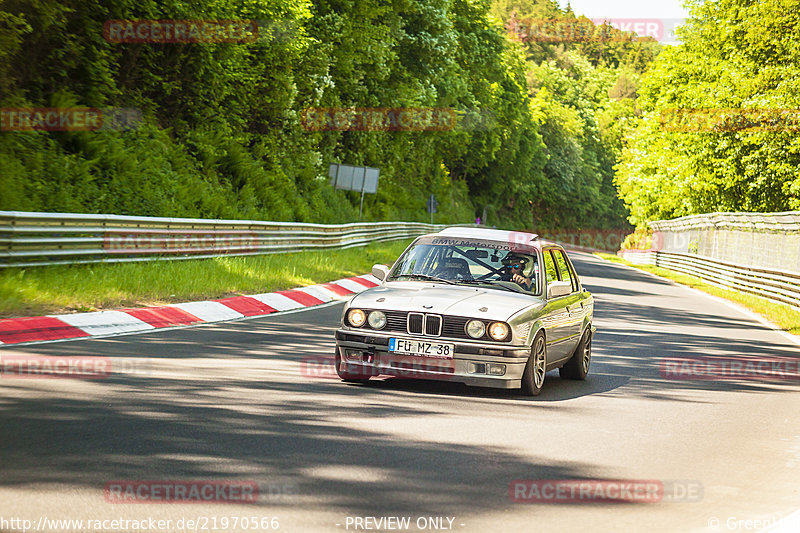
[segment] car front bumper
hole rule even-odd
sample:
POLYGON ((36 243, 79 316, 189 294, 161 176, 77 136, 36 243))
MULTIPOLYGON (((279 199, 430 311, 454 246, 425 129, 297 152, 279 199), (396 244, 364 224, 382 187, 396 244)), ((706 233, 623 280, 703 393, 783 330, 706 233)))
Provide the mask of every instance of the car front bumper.
POLYGON ((336 348, 341 357, 341 363, 348 372, 369 376, 385 375, 417 379, 458 382, 473 386, 511 389, 520 387, 522 375, 531 352, 529 347, 479 343, 455 339, 422 337, 398 333, 393 334, 345 329, 339 329, 336 333, 336 348), (400 338, 414 338, 421 340, 452 344, 455 348, 453 359, 444 359, 391 353, 387 348, 391 337, 400 338), (502 376, 488 372, 503 370, 502 376))

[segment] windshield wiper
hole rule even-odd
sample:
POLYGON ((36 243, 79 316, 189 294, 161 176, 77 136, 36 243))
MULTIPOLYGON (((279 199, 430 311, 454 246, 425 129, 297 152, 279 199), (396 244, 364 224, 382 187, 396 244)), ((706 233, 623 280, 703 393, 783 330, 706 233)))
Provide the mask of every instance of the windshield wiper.
POLYGON ((449 280, 423 274, 402 274, 395 277, 398 278, 404 277, 409 278, 416 278, 433 281, 456 285, 456 282, 449 280))
POLYGON ((494 288, 500 288, 512 292, 519 292, 514 289, 510 287, 496 283, 494 282, 498 280, 461 280, 457 283, 464 284, 474 285, 483 284, 490 285, 494 288))

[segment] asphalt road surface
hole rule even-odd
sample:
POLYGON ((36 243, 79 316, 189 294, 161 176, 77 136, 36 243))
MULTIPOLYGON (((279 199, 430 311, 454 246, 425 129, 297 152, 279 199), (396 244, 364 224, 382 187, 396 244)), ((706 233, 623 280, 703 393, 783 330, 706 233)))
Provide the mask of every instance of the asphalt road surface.
POLYGON ((0 349, 0 359, 19 354, 109 357, 113 372, 104 379, 32 379, 4 375, 0 381, 0 531, 56 531, 270 531, 303 532, 373 531, 552 532, 591 531, 758 531, 800 509, 800 383, 757 376, 730 380, 677 380, 663 374, 665 358, 727 357, 780 359, 790 364, 800 357, 798 346, 740 311, 691 290, 582 254, 572 254, 583 283, 596 295, 596 332, 590 376, 586 382, 563 381, 550 371, 541 397, 527 398, 513 392, 392 378, 373 380, 366 386, 345 384, 333 378, 330 363, 342 303, 250 320, 136 335, 0 349), (120 481, 198 480, 252 482, 259 487, 254 503, 114 503, 114 493, 103 491, 120 481), (569 500, 563 493, 544 502, 514 502, 515 480, 534 480, 545 496, 546 480, 600 480, 591 490, 613 491, 613 482, 657 484, 658 499, 601 500, 587 493, 569 500), (52 522, 60 519, 84 520, 70 524, 52 522))

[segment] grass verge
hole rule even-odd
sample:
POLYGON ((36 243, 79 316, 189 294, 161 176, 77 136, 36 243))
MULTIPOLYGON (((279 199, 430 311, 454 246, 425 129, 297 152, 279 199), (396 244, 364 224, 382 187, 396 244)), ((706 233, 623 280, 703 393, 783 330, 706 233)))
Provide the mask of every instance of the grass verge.
POLYGON ((264 293, 323 282, 368 273, 374 263, 392 264, 412 240, 402 240, 343 250, 331 250, 242 257, 222 257, 210 259, 107 264, 72 265, 0 269, 0 318, 156 305, 187 301, 222 298, 235 295, 264 293))
POLYGON ((741 305, 765 318, 782 330, 795 335, 800 335, 800 313, 787 305, 772 302, 761 297, 738 291, 720 288, 709 284, 699 278, 659 267, 648 265, 635 264, 613 254, 601 253, 593 254, 608 261, 633 267, 699 290, 715 296, 720 297, 741 305))

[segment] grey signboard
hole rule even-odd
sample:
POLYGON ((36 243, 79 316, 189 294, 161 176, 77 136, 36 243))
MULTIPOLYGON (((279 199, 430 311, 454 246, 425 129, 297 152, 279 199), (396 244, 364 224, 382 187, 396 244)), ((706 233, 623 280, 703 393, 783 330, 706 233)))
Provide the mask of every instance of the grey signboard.
POLYGON ((380 169, 376 168, 336 164, 329 164, 329 176, 331 179, 331 184, 337 189, 350 190, 359 192, 375 194, 377 190, 380 169))

